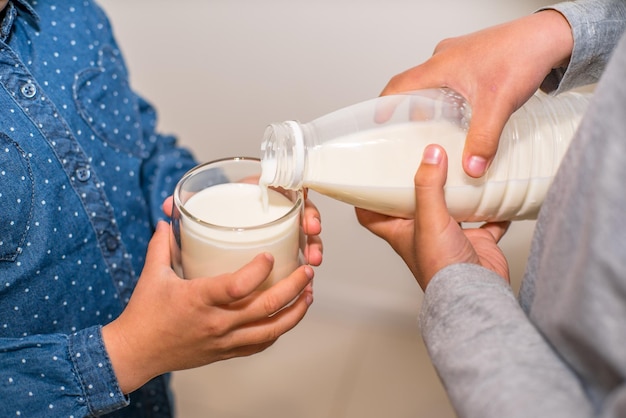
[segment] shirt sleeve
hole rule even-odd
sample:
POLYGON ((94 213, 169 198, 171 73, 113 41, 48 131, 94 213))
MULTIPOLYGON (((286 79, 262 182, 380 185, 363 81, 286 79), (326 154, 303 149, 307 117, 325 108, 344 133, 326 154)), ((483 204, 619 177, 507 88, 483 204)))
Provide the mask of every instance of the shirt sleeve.
POLYGON ((570 61, 567 67, 554 69, 544 81, 541 87, 543 91, 555 94, 578 87, 596 83, 600 77, 626 27, 626 0, 583 0, 579 1, 562 2, 539 10, 551 9, 560 12, 568 21, 571 27, 574 40, 574 45, 570 61))
POLYGON ((528 417, 533 416, 573 418, 591 416, 591 407, 578 381, 529 320, 519 305, 511 289, 500 276, 479 266, 466 264, 456 264, 443 269, 433 278, 426 290, 420 317, 420 324, 424 340, 433 363, 447 391, 454 408, 460 417, 528 417))
POLYGON ((0 416, 72 416, 76 417, 97 416, 128 406, 129 400, 120 390, 111 364, 106 353, 101 335, 101 328, 96 326, 68 335, 61 334, 35 335, 23 338, 0 338, 0 356, 2 363, 0 370, 0 391, 2 398, 0 405, 0 416))
POLYGON ((166 135, 156 132, 157 114, 153 107, 146 101, 138 96, 138 102, 140 107, 142 127, 144 131, 144 135, 154 145, 150 147, 151 152, 143 162, 142 166, 143 192, 150 204, 152 223, 154 227, 157 221, 165 217, 162 210, 162 204, 165 198, 173 194, 174 189, 179 179, 189 170, 195 166, 197 162, 191 152, 187 149, 177 145, 177 137, 170 135, 166 135))

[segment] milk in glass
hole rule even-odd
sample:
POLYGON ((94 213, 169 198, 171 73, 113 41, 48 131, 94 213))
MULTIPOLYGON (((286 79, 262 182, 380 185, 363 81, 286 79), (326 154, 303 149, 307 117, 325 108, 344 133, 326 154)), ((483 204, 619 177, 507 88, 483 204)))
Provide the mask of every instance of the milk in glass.
POLYGON ((293 272, 300 265, 300 210, 302 202, 299 196, 295 203, 283 194, 271 189, 264 191, 258 184, 236 183, 225 183, 212 186, 197 192, 184 203, 186 215, 181 217, 180 228, 181 263, 184 278, 210 277, 236 271, 260 253, 269 251, 275 258, 274 268, 264 285, 268 286, 293 272), (262 193, 267 193, 266 207, 264 207, 262 193))

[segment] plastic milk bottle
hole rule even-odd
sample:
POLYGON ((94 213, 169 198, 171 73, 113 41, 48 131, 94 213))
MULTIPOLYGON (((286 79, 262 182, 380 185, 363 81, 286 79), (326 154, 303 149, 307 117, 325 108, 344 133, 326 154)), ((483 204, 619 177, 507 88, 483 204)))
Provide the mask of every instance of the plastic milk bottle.
POLYGON ((310 122, 287 121, 268 125, 262 144, 262 184, 290 189, 308 188, 354 206, 397 217, 413 218, 415 202, 413 179, 426 145, 436 143, 444 147, 449 159, 445 196, 450 214, 459 222, 535 219, 558 167, 591 97, 589 93, 566 92, 554 97, 538 92, 522 107, 512 115, 504 129, 495 158, 486 174, 480 178, 472 178, 463 171, 461 158, 472 109, 462 96, 449 89, 432 89, 375 98, 333 112, 310 122))

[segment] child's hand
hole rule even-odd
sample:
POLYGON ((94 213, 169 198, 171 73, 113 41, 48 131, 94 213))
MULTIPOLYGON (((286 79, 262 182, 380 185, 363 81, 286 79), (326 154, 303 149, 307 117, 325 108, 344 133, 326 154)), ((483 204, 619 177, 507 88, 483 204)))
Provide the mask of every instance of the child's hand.
POLYGON ((516 20, 466 35, 448 39, 439 43, 430 59, 393 77, 384 88, 382 95, 386 95, 420 89, 449 87, 467 99, 472 107, 472 114, 464 152, 463 166, 469 176, 481 177, 495 154, 502 131, 511 114, 526 102, 536 91, 553 68, 566 66, 573 47, 573 37, 568 22, 558 11, 544 10, 516 20))
POLYGON ((217 361, 235 357, 246 356, 262 351, 274 343, 276 339, 299 323, 312 303, 312 286, 313 269, 309 266, 302 266, 267 290, 261 291, 256 290, 268 276, 273 266, 273 258, 268 254, 262 254, 236 272, 215 277, 186 280, 179 278, 170 267, 169 229, 166 222, 160 222, 149 246, 144 269, 128 305, 119 317, 102 329, 103 339, 123 393, 130 393, 154 377, 167 372, 201 366, 217 361))
POLYGON ((403 259, 424 291, 432 278, 439 270, 449 265, 459 263, 468 263, 479 264, 496 272, 508 281, 508 264, 497 244, 509 226, 509 222, 487 223, 480 228, 462 229, 449 214, 446 206, 443 187, 446 181, 447 167, 447 157, 442 147, 430 145, 426 148, 422 162, 415 176, 416 211, 414 219, 403 219, 390 217, 361 209, 357 209, 357 216, 360 223, 372 232, 387 241, 391 246, 403 259))
POLYGON ((305 251, 305 258, 307 263, 314 266, 318 266, 322 263, 323 257, 323 245, 320 235, 322 227, 320 214, 316 206, 306 197, 305 202, 303 225, 304 234, 305 232, 307 239, 305 251))

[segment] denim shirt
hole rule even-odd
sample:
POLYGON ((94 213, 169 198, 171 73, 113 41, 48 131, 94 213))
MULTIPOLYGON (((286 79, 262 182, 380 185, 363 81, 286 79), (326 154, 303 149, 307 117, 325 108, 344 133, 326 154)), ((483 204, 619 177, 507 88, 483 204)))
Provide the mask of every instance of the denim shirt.
POLYGON ((127 70, 104 12, 89 0, 11 0, 5 9, 0 26, 0 404, 0 416, 41 417, 74 417, 108 415, 122 417, 170 417, 172 412, 167 391, 167 376, 160 376, 127 397, 120 390, 102 340, 101 326, 119 316, 128 301, 144 262, 147 245, 157 220, 162 217, 161 206, 163 199, 171 194, 177 180, 196 163, 186 150, 176 147, 175 138, 155 133, 156 117, 153 108, 130 89, 127 70))

